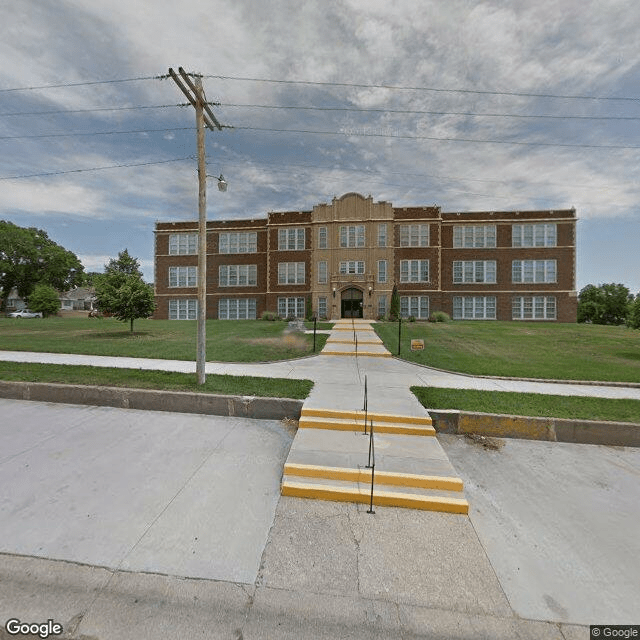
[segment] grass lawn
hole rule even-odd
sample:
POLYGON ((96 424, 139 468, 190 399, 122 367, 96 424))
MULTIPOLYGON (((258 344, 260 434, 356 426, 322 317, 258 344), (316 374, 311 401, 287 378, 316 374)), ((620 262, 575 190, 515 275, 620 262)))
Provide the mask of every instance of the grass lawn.
MULTIPOLYGON (((640 382, 640 331, 621 327, 579 324, 478 321, 459 321, 444 323, 402 322, 401 358, 442 369, 480 375, 488 375, 552 379, 640 382), (424 351, 410 351, 411 338, 422 338, 426 342, 424 351)), ((393 355, 398 353, 398 323, 377 323, 372 325, 393 355)))
POLYGON ((205 385, 198 385, 195 374, 84 366, 19 363, 0 361, 0 380, 11 381, 46 382, 52 383, 107 386, 148 389, 199 392, 203 393, 303 399, 307 397, 313 385, 313 381, 223 375, 207 375, 205 385))
MULTIPOLYGON (((112 318, 97 319, 52 317, 43 319, 0 318, 0 350, 32 351, 185 360, 196 360, 196 321, 135 320, 133 334, 129 330, 129 325, 112 318)), ((251 362, 288 359, 312 355, 313 335, 283 333, 288 324, 278 321, 271 322, 256 320, 220 321, 210 319, 207 323, 206 361, 251 362)), ((327 335, 317 334, 316 339, 316 353, 320 352, 326 341, 327 335)))
POLYGON ((628 399, 610 399, 575 396, 565 396, 507 392, 492 392, 472 390, 429 388, 425 387, 412 387, 411 390, 426 408, 435 409, 454 409, 464 411, 528 416, 634 422, 640 423, 640 401, 628 399))

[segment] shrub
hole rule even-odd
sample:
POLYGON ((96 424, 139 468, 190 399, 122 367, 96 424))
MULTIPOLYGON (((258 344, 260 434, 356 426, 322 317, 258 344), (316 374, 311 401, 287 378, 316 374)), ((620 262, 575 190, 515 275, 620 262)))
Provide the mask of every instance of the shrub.
POLYGON ((448 322, 450 321, 450 317, 446 312, 442 311, 436 311, 431 314, 431 315, 429 319, 431 322, 448 322))
POLYGON ((413 316, 409 316, 408 319, 409 322, 415 322, 416 320, 417 319, 413 316))
POLYGON ((57 314, 61 306, 59 297, 55 289, 49 285, 45 284, 37 284, 28 299, 29 307, 33 311, 42 313, 44 317, 57 314))
POLYGON ((264 311, 261 316, 261 320, 270 321, 274 321, 279 319, 279 316, 274 312, 268 311, 264 311))

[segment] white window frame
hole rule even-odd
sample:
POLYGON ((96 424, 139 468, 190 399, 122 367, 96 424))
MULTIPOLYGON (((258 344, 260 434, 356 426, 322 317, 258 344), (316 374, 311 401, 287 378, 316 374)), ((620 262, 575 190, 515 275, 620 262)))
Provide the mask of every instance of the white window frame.
POLYGON ((280 228, 278 231, 278 250, 282 251, 305 250, 305 228, 295 227, 291 227, 289 228, 280 228))
POLYGON ((453 261, 453 284, 471 284, 475 283, 496 284, 497 261, 492 260, 486 261, 453 261))
POLYGON ((557 283, 557 260, 512 260, 512 283, 557 283))
POLYGON ((256 319, 257 311, 256 298, 220 298, 218 301, 218 319, 223 320, 231 320, 256 319))
POLYGON ((383 295, 379 295, 381 296, 378 296, 378 317, 382 317, 386 316, 387 312, 387 296, 383 295))
POLYGON ((453 242, 453 248, 496 248, 496 236, 497 234, 496 225, 454 225, 453 242))
POLYGON ((198 233, 177 233, 169 235, 169 255, 195 255, 198 251, 198 233))
POLYGON ((305 262, 280 262, 278 265, 278 284, 305 284, 305 262))
POLYGON ((387 283, 387 260, 377 260, 377 283, 387 283))
POLYGON ((430 269, 429 260, 400 260, 400 282, 402 283, 429 282, 429 273, 430 269))
POLYGON ((512 247, 553 247, 557 246, 557 223, 534 223, 532 224, 516 224, 512 225, 512 247))
POLYGON ((557 301, 555 296, 515 296, 512 300, 512 320, 557 320, 557 301))
POLYGON ((340 275, 361 275, 365 273, 365 261, 340 261, 340 275))
POLYGON ((404 224, 400 226, 400 247, 428 247, 430 243, 430 224, 404 224))
POLYGON ((324 249, 328 248, 328 231, 326 226, 318 227, 318 249, 324 249))
POLYGON ((197 320, 197 299, 169 299, 169 312, 168 316, 170 320, 197 320))
POLYGON ((328 265, 327 261, 322 260, 317 263, 318 271, 318 284, 326 284, 328 280, 328 265))
POLYGON ((365 225, 353 225, 351 226, 340 226, 340 248, 358 248, 365 247, 365 225))
POLYGON ((219 274, 218 287, 232 287, 257 286, 257 265, 244 265, 219 265, 219 274))
POLYGON ((429 315, 429 296, 400 296, 400 315, 404 318, 413 317, 419 319, 428 319, 429 315))
POLYGON ((378 226, 378 247, 387 247, 387 223, 379 223, 378 226))
POLYGON ((496 296, 453 296, 453 320, 496 320, 496 307, 497 303, 496 296))
POLYGON ((197 287, 197 266, 169 266, 169 288, 178 288, 197 287))
POLYGON ((327 311, 328 307, 327 306, 327 296, 319 296, 318 299, 318 318, 328 318, 327 311))
POLYGON ((301 296, 295 297, 278 297, 278 315, 283 318, 293 317, 298 318, 304 318, 306 302, 305 297, 301 296))
POLYGON ((218 249, 220 254, 257 253, 257 232, 220 232, 219 235, 218 249))

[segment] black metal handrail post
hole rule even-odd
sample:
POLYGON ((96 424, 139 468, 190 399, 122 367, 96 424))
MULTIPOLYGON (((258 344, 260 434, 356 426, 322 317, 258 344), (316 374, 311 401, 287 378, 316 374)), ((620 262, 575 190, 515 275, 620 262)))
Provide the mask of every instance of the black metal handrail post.
POLYGON ((365 375, 364 396, 364 402, 363 411, 365 412, 365 416, 364 425, 365 426, 364 433, 366 436, 367 432, 367 423, 368 403, 367 380, 367 375, 365 375))
POLYGON ((367 468, 371 468, 371 480, 370 501, 370 505, 367 513, 372 514, 376 513, 373 507, 374 479, 375 471, 375 455, 374 432, 373 422, 371 419, 370 426, 370 432, 369 455, 369 465, 367 465, 367 468))

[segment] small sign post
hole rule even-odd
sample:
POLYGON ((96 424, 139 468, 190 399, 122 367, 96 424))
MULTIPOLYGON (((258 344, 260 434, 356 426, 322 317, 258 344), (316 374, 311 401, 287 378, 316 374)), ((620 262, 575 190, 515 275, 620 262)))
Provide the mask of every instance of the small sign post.
POLYGON ((411 351, 419 351, 424 350, 424 339, 411 339, 411 351))

